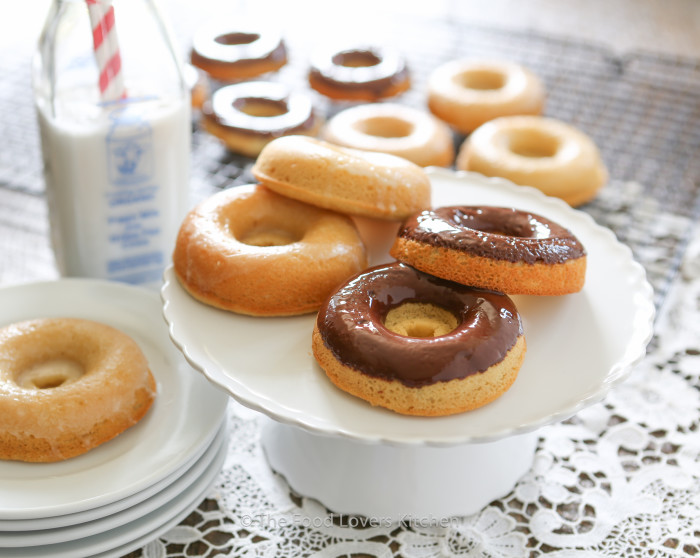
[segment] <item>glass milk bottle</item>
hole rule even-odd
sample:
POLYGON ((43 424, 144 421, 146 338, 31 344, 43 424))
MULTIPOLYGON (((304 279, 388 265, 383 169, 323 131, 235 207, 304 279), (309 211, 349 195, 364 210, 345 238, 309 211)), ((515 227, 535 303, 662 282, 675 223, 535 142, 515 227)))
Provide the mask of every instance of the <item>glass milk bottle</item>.
POLYGON ((159 288, 164 268, 169 264, 178 228, 188 208, 191 134, 190 95, 173 42, 153 0, 53 0, 39 43, 33 67, 34 92, 41 140, 52 244, 61 275, 93 277, 159 288))

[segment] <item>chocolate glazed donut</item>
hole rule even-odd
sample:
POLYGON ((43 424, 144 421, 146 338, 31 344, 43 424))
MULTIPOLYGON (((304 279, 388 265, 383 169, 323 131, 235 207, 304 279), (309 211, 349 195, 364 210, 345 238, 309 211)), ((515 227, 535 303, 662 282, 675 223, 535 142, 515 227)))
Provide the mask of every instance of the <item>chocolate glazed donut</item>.
POLYGON ((338 387, 370 402, 406 414, 433 416, 451 414, 479 407, 499 397, 514 381, 521 364, 525 348, 521 319, 513 302, 505 295, 457 284, 437 278, 399 262, 374 267, 354 277, 329 298, 318 314, 313 341, 314 355, 329 377, 338 387))
POLYGON ((585 248, 572 232, 552 220, 533 213, 510 208, 483 206, 450 206, 420 212, 407 219, 400 230, 390 252, 393 257, 422 271, 462 284, 500 291, 509 294, 562 295, 580 291, 584 285, 587 256, 585 248))
POLYGON ((323 121, 315 111, 309 98, 305 95, 293 92, 290 88, 281 83, 260 81, 249 81, 225 86, 217 90, 202 108, 202 128, 220 139, 231 151, 255 158, 266 144, 279 137, 289 135, 305 135, 316 136, 323 121))
POLYGON ((353 101, 374 101, 395 96, 407 90, 410 86, 410 76, 405 60, 396 52, 390 49, 368 46, 366 47, 355 47, 338 51, 322 51, 316 55, 312 61, 308 76, 309 83, 312 88, 331 99, 353 101))
POLYGON ((191 63, 205 72, 213 79, 225 82, 254 78, 266 73, 276 71, 287 63, 287 47, 281 35, 270 29, 250 29, 246 27, 231 28, 218 22, 214 22, 198 29, 194 35, 190 56, 191 63))

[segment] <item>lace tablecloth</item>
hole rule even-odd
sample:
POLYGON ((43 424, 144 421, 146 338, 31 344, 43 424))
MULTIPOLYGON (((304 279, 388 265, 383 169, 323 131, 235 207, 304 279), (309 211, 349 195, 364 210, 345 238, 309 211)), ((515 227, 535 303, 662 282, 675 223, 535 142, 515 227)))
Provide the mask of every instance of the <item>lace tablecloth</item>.
MULTIPOLYGON (((380 518, 335 515, 315 501, 295 493, 268 467, 259 440, 266 418, 231 401, 229 418, 231 438, 227 459, 214 489, 188 518, 155 541, 128 556, 158 558, 182 556, 371 557, 427 558, 440 556, 505 558, 543 555, 572 558, 635 556, 681 557, 700 556, 700 228, 700 61, 660 57, 645 52, 619 57, 597 46, 539 35, 454 26, 450 22, 405 22, 403 34, 392 37, 409 53, 417 84, 404 102, 422 104, 421 88, 428 70, 438 62, 468 54, 500 56, 529 63, 545 80, 549 93, 547 113, 571 122, 590 133, 600 146, 614 180, 593 203, 583 208, 630 246, 653 284, 658 314, 654 336, 647 355, 625 383, 614 389, 604 401, 587 408, 568 420, 542 428, 533 466, 508 494, 471 516, 441 521, 389 524, 380 518), (438 45, 425 39, 431 33, 446 38, 438 45)), ((16 52, 0 55, 0 70, 8 77, 0 89, 0 122, 6 147, 0 151, 0 284, 57 278, 49 247, 39 152, 28 85, 28 52, 16 52)), ((214 140, 195 129, 192 180, 198 196, 249 181, 249 162, 228 153, 214 140)), ((275 79, 299 80, 304 52, 297 59, 275 79)))

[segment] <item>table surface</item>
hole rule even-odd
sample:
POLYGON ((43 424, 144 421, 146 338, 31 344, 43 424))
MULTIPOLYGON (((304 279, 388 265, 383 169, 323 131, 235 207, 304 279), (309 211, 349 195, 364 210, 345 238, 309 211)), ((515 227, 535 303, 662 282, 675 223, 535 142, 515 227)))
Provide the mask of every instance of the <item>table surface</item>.
MULTIPOLYGON (((527 2, 495 0, 487 4, 455 1, 391 3, 375 6, 369 21, 370 2, 358 1, 345 14, 314 1, 272 4, 239 1, 228 7, 229 13, 257 19, 268 10, 284 28, 293 56, 287 67, 270 78, 303 87, 308 55, 315 45, 342 35, 393 44, 405 53, 413 70, 414 86, 399 102, 425 107, 424 84, 428 74, 438 63, 459 57, 502 57, 527 64, 543 78, 548 91, 547 114, 574 124, 590 134, 599 146, 613 179, 595 200, 582 208, 629 245, 654 288, 657 311, 656 331, 646 357, 627 380, 605 399, 564 422, 541 429, 534 466, 507 495, 472 516, 456 519, 447 525, 397 525, 363 529, 351 518, 336 516, 316 502, 295 493, 267 467, 258 439, 265 417, 232 403, 228 420, 232 437, 225 466, 212 492, 181 525, 129 556, 405 556, 622 556, 698 556, 700 549, 700 229, 700 5, 699 1, 527 2), (312 518, 332 518, 317 528, 312 518)), ((48 225, 37 130, 31 99, 30 60, 41 22, 35 10, 21 10, 11 18, 0 18, 0 126, 3 132, 0 154, 0 286, 59 278, 48 240, 48 225)), ((232 154, 194 125, 191 190, 194 199, 251 181, 250 160, 232 154)), ((195 8, 183 0, 164 4, 185 54, 192 30, 222 9, 220 1, 202 0, 195 8)), ((319 108, 330 115, 338 108, 316 96, 319 108)))

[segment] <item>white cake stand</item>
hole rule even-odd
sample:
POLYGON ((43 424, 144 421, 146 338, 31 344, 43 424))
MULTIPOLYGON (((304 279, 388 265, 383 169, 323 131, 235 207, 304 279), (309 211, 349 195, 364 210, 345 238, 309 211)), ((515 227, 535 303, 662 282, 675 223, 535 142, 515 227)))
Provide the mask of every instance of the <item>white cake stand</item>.
POLYGON ((630 249, 618 242, 611 231, 596 224, 588 215, 533 189, 473 174, 429 169, 433 190, 433 205, 499 205, 532 211, 556 221, 573 231, 588 250, 588 270, 583 291, 562 297, 513 296, 522 317, 528 349, 522 369, 510 390, 491 404, 471 412, 440 418, 406 417, 365 403, 332 386, 312 356, 310 341, 315 315, 286 318, 253 318, 218 310, 193 300, 176 281, 172 268, 166 271, 162 290, 163 310, 172 339, 190 363, 239 402, 272 418, 263 432, 262 443, 271 467, 284 476, 295 491, 318 500, 333 512, 362 515, 379 520, 405 519, 438 521, 452 516, 470 514, 509 492, 532 464, 539 427, 568 418, 583 408, 602 399, 611 388, 625 379, 642 356, 652 335, 654 314, 653 293, 642 267, 634 261, 630 249))

